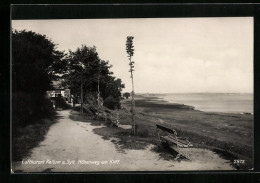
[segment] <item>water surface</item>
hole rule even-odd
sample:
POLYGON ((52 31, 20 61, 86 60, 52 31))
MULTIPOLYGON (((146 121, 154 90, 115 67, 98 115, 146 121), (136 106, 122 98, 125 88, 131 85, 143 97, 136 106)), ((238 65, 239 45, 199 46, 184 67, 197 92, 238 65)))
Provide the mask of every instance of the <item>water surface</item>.
POLYGON ((253 98, 253 94, 247 93, 184 93, 175 93, 173 94, 153 94, 153 96, 156 96, 161 98, 167 101, 172 103, 176 103, 188 105, 195 107, 195 109, 203 111, 211 112, 244 113, 253 113, 253 105, 254 101, 253 98))

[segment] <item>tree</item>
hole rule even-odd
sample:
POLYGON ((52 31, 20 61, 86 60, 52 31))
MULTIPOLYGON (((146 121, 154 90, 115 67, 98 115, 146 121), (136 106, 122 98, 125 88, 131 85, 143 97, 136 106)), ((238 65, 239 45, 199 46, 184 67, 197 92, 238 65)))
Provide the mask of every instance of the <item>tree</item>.
POLYGON ((49 108, 49 102, 45 97, 46 91, 51 89, 51 84, 53 79, 57 79, 64 70, 64 58, 65 54, 63 52, 56 50, 56 45, 44 35, 38 34, 34 32, 30 31, 16 31, 16 30, 12 32, 12 77, 13 107, 13 112, 14 122, 20 121, 23 122, 28 121, 26 122, 32 121, 32 117, 40 117, 44 115, 48 112, 49 108))
POLYGON ((64 80, 63 85, 67 86, 71 89, 71 93, 76 94, 83 93, 80 90, 81 87, 83 92, 84 90, 84 96, 83 96, 87 102, 88 97, 93 98, 98 98, 99 96, 105 99, 110 96, 117 100, 117 104, 120 103, 119 97, 121 96, 121 91, 124 86, 122 83, 121 79, 117 79, 111 75, 114 73, 109 70, 113 66, 108 64, 109 62, 100 59, 97 52, 95 47, 90 47, 83 45, 74 52, 70 51, 68 55, 68 71, 64 76, 64 80))
POLYGON ((82 45, 82 47, 77 49, 75 52, 69 51, 69 54, 67 60, 68 66, 68 70, 66 74, 63 76, 66 78, 67 84, 71 89, 73 91, 74 95, 80 93, 81 105, 81 116, 83 113, 83 101, 84 103, 83 97, 83 93, 84 87, 88 87, 93 75, 98 71, 92 68, 97 68, 95 66, 99 60, 97 52, 95 47, 87 47, 86 45, 82 45))
POLYGON ((136 129, 135 120, 134 122, 135 109, 134 92, 134 83, 133 74, 134 68, 133 70, 134 66, 134 61, 132 61, 132 57, 134 54, 134 50, 133 41, 134 37, 132 36, 127 36, 126 47, 127 57, 128 55, 129 60, 130 70, 129 72, 131 73, 132 85, 132 103, 131 107, 132 119, 132 126, 133 134, 135 134, 136 129))
POLYGON ((127 92, 123 94, 123 98, 124 96, 127 100, 130 96, 130 94, 131 93, 127 92))

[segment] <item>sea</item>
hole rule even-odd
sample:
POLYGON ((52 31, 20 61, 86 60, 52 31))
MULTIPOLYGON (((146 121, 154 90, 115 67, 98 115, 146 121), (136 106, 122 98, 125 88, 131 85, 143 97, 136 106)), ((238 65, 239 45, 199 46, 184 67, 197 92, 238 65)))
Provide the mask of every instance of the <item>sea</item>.
POLYGON ((254 112, 254 97, 252 93, 173 93, 169 94, 152 94, 152 96, 158 97, 162 99, 171 103, 175 103, 188 105, 193 106, 197 110, 208 112, 214 112, 235 113, 249 113, 253 114, 254 112))

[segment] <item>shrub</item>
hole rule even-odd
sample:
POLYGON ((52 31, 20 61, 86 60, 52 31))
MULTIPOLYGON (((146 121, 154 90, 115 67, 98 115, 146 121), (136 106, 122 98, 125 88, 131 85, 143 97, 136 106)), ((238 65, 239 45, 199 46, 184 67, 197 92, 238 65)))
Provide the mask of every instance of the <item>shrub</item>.
POLYGON ((108 108, 113 110, 119 108, 120 108, 120 100, 115 98, 111 96, 107 97, 104 101, 104 106, 108 108))
POLYGON ((91 105, 93 105, 97 104, 97 101, 95 93, 86 93, 84 97, 84 103, 91 105))
POLYGON ((34 93, 16 92, 18 93, 13 94, 12 103, 12 123, 16 125, 22 125, 22 126, 30 124, 35 120, 41 119, 43 117, 52 113, 52 105, 49 99, 46 98, 34 93))
POLYGON ((131 93, 127 92, 123 94, 123 98, 124 96, 127 100, 130 96, 130 94, 131 93))

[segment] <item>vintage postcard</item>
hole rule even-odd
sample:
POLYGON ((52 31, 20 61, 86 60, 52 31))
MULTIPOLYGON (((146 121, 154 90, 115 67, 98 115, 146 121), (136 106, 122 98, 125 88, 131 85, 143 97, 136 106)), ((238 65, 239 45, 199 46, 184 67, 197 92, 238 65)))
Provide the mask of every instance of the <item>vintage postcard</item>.
POLYGON ((54 19, 12 20, 11 38, 12 116, 11 129, 12 173, 43 172, 79 172, 144 171, 249 170, 254 169, 254 118, 253 43, 254 17, 205 17, 203 18, 144 18, 98 19, 54 19))

